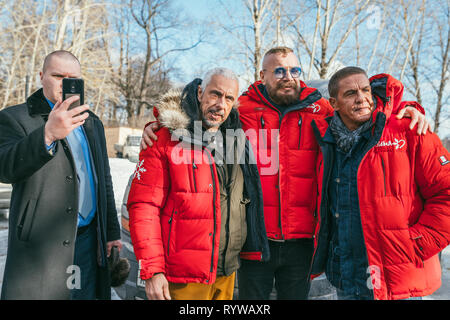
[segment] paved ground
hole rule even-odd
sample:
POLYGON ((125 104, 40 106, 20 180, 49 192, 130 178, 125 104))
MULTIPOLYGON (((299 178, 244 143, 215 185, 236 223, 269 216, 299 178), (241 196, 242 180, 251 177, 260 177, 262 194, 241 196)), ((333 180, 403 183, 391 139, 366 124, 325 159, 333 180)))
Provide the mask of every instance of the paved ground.
POLYGON ((7 248, 8 226, 8 222, 5 218, 4 215, 0 215, 0 289, 3 279, 4 269, 6 258, 7 248))

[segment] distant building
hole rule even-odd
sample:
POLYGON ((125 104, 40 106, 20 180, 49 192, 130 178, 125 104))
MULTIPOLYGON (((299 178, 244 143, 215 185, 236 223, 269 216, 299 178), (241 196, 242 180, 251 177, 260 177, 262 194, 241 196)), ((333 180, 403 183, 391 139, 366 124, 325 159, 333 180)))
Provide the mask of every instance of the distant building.
POLYGON ((116 157, 116 152, 114 148, 114 144, 124 144, 128 135, 137 135, 141 136, 143 132, 142 128, 138 129, 134 128, 127 127, 120 126, 116 127, 105 127, 105 133, 107 146, 108 158, 112 158, 116 157))

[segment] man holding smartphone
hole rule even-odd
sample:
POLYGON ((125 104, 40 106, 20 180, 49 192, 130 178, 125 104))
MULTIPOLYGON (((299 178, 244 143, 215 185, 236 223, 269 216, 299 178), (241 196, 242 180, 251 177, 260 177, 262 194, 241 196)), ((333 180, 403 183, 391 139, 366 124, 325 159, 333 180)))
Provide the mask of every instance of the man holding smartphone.
MULTIPOLYGON (((81 78, 81 67, 77 58, 68 51, 58 50, 46 56, 40 78, 43 87, 31 95, 24 104, 4 109, 0 113, 0 181, 13 184, 9 223, 8 251, 2 290, 2 299, 111 299, 111 293, 107 259, 114 245, 121 249, 120 233, 109 166, 103 125, 96 115, 90 112, 88 104, 70 108, 80 97, 74 96, 62 101, 62 81, 66 78, 81 78)), ((76 92, 81 98, 84 92, 76 92)))

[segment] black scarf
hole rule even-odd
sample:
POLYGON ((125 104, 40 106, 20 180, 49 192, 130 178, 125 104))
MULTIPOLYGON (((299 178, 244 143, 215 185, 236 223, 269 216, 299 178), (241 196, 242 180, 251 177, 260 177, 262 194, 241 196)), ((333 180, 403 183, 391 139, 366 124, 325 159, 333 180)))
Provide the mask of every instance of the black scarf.
POLYGON ((336 141, 337 147, 341 152, 347 153, 352 150, 353 146, 357 144, 361 137, 361 135, 372 127, 372 124, 370 120, 364 123, 354 131, 350 131, 345 125, 337 112, 335 112, 335 116, 331 120, 329 128, 333 136, 336 141))

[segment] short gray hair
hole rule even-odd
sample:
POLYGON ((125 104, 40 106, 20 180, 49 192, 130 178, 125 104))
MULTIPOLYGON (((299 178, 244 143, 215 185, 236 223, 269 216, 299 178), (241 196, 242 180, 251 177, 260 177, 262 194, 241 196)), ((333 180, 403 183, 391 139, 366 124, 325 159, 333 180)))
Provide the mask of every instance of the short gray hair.
POLYGON ((239 81, 235 73, 230 69, 219 67, 211 69, 210 70, 206 72, 203 78, 202 82, 200 86, 202 90, 202 92, 204 92, 206 87, 211 81, 212 77, 218 75, 222 76, 227 79, 236 80, 239 84, 239 81))

